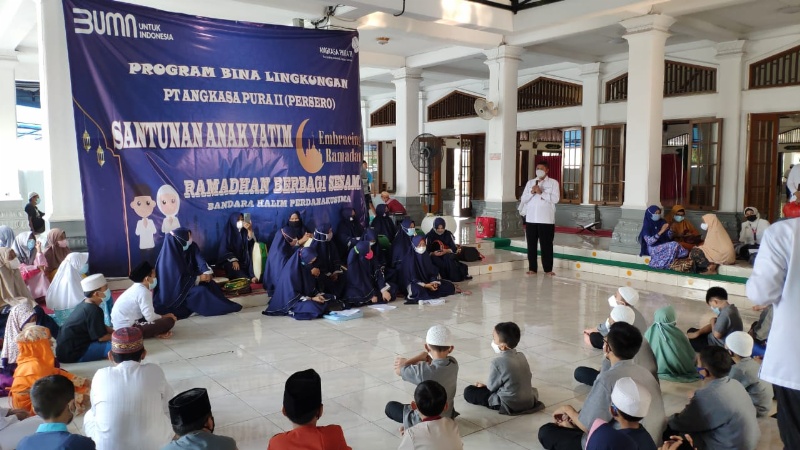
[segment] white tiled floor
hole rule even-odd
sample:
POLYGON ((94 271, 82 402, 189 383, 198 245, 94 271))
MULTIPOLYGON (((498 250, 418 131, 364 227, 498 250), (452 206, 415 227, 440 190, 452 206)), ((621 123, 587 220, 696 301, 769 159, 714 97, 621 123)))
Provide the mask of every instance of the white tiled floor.
MULTIPOLYGON (((420 307, 397 304, 397 309, 383 313, 367 309, 364 318, 341 323, 320 320, 304 322, 261 315, 261 308, 250 308, 236 314, 214 318, 194 317, 178 323, 173 340, 147 340, 148 360, 160 363, 176 392, 198 386, 209 388, 219 434, 234 436, 241 450, 265 449, 269 437, 291 425, 280 413, 284 379, 294 371, 313 367, 322 375, 325 412, 322 424, 340 423, 350 445, 355 449, 394 449, 399 442, 398 425, 385 417, 383 408, 388 400, 410 401, 414 387, 395 377, 391 366, 395 355, 409 355, 420 351, 427 327, 439 323, 449 326, 454 336, 455 356, 460 362, 459 390, 486 377, 492 353, 489 343, 494 323, 513 320, 523 328, 524 335, 519 347, 529 359, 542 400, 548 407, 545 412, 523 417, 502 416, 490 410, 466 404, 461 395, 456 398, 456 409, 462 414, 457 420, 467 449, 538 449, 537 431, 557 406, 566 402, 579 408, 589 389, 572 381, 572 372, 579 364, 599 367, 601 352, 584 347, 581 331, 602 321, 608 313, 607 298, 622 279, 562 270, 557 278, 527 277, 522 270, 479 276, 461 286, 474 293, 449 297, 445 305, 420 307)), ((697 300, 697 294, 676 286, 664 286, 641 282, 642 300, 641 310, 649 318, 657 308, 670 303, 676 306, 681 327, 688 328, 709 312, 704 302, 697 300)), ((662 382, 668 414, 678 412, 686 402, 687 393, 701 386, 662 382)), ((776 420, 763 418, 761 448, 780 448, 776 420)), ((77 374, 89 376, 106 362, 66 366, 77 374)), ((756 317, 752 311, 745 311, 745 299, 735 298, 750 321, 756 317)))

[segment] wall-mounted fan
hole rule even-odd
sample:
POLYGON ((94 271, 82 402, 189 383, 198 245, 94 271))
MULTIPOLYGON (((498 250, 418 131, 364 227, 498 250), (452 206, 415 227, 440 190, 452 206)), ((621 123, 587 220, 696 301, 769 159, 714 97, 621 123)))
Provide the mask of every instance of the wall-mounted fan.
POLYGON ((428 214, 432 213, 432 206, 435 189, 434 182, 434 175, 440 168, 443 155, 444 144, 443 139, 428 133, 417 136, 412 142, 409 151, 409 155, 412 166, 422 174, 425 185, 426 192, 420 192, 420 194, 425 200, 428 205, 428 214))
POLYGON ((493 102, 489 102, 483 98, 476 99, 474 104, 474 108, 479 117, 485 120, 489 120, 497 115, 497 108, 493 102))

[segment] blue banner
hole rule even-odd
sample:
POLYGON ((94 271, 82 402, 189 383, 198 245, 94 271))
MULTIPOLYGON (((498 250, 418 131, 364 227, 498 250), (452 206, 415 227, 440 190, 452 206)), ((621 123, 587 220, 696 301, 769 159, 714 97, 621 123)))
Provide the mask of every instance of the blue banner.
POLYGON ((144 258, 154 261, 166 233, 178 227, 188 227, 209 262, 216 261, 225 224, 233 212, 250 213, 258 241, 267 243, 294 210, 300 212, 306 224, 329 222, 338 225, 341 207, 353 205, 363 222, 365 210, 360 177, 362 154, 357 32, 314 30, 203 18, 115 2, 83 0, 63 0, 76 128, 76 149, 78 153, 91 271, 123 277, 144 258))

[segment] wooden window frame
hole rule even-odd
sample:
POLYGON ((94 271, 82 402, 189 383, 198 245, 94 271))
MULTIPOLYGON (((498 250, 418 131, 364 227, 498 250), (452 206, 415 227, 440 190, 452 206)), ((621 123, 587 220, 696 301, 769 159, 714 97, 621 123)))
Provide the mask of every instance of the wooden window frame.
POLYGON ((572 204, 581 204, 583 196, 583 181, 584 159, 586 148, 585 132, 583 127, 570 127, 562 129, 562 147, 561 151, 562 155, 561 172, 561 194, 559 203, 572 204), (568 147, 566 141, 565 137, 569 132, 580 131, 581 146, 580 144, 580 154, 578 158, 579 166, 578 179, 577 183, 569 181, 569 185, 577 185, 578 199, 566 199, 565 190, 566 181, 564 172, 566 167, 566 155, 569 150, 574 150, 576 147, 568 147))
MULTIPOLYGON (((624 203, 625 173, 626 139, 626 124, 610 124, 606 125, 595 126, 591 127, 591 148, 589 169, 590 171, 590 181, 589 185, 590 193, 590 204, 606 206, 620 206, 624 203), (619 201, 611 201, 597 200, 595 197, 595 186, 594 171, 595 150, 597 147, 595 144, 595 131, 603 129, 620 129, 620 174, 622 178, 615 183, 619 185, 620 193, 620 197, 619 201)), ((602 184, 615 184, 613 183, 599 183, 602 184)))
MULTIPOLYGON (((766 89, 780 87, 787 87, 800 85, 800 46, 796 46, 782 52, 764 58, 749 65, 748 70, 748 89, 766 89), (777 61, 784 57, 793 53, 798 55, 794 60, 795 67, 793 71, 794 73, 795 81, 791 82, 782 82, 778 84, 762 85, 756 85, 755 82, 757 78, 756 72, 760 70, 766 70, 767 64, 777 61)), ((791 67, 789 70, 792 71, 791 67)))
MULTIPOLYGON (((713 118, 705 118, 701 119, 690 119, 690 125, 693 136, 694 125, 714 123, 717 123, 716 149, 716 161, 714 165, 714 193, 712 205, 701 205, 692 203, 690 193, 692 187, 691 176, 691 152, 695 144, 693 141, 689 148, 690 154, 687 160, 687 166, 686 168, 688 180, 685 195, 686 202, 685 207, 689 209, 704 211, 717 211, 719 208, 720 190, 721 182, 720 178, 721 174, 721 162, 723 139, 723 119, 713 118)), ((709 186, 707 185, 697 185, 700 186, 709 186)))
POLYGON ((518 112, 533 111, 581 106, 583 99, 583 87, 581 84, 563 81, 547 77, 539 77, 535 79, 519 88, 517 92, 517 102, 518 112), (545 85, 545 90, 549 91, 544 98, 540 98, 531 92, 536 85, 545 85), (533 99, 539 99, 542 106, 533 106, 527 104, 534 103, 533 99))
POLYGON ((428 106, 425 111, 427 119, 426 122, 435 122, 451 120, 456 120, 475 117, 479 117, 477 113, 474 109, 474 101, 480 98, 480 96, 461 91, 462 90, 454 90, 428 106), (460 95, 466 97, 471 98, 472 104, 462 113, 456 111, 455 115, 448 117, 440 117, 435 114, 431 114, 432 109, 436 108, 443 102, 449 100, 456 95, 460 95))
POLYGON ((393 99, 388 102, 370 114, 370 128, 375 128, 391 126, 396 126, 396 103, 393 99), (388 118, 385 123, 380 123, 376 124, 376 119, 384 115, 384 114, 388 116, 388 118), (394 117, 393 122, 391 118, 392 114, 394 117), (395 110, 392 113, 392 108, 395 110))

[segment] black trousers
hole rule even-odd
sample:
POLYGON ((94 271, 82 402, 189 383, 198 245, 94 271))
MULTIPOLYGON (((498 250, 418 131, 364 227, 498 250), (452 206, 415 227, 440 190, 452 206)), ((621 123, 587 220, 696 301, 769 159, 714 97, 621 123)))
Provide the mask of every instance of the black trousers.
POLYGON ((795 390, 777 385, 773 385, 775 395, 777 402, 777 418, 780 435, 785 450, 796 449, 800 449, 800 390, 795 390))
POLYGON ((553 244, 555 229, 555 224, 526 223, 526 231, 527 249, 528 253, 529 271, 538 272, 537 255, 537 242, 541 249, 541 255, 543 270, 546 272, 552 272, 553 266, 553 244))
POLYGON ((590 342, 591 344, 594 348, 602 350, 604 345, 604 339, 603 335, 599 332, 592 332, 589 336, 590 342))
POLYGON ((541 445, 548 450, 582 450, 582 441, 583 431, 577 428, 567 428, 561 427, 554 423, 547 423, 540 428, 538 434, 538 438, 541 445))
MULTIPOLYGON (((701 351, 705 348, 709 346, 708 339, 708 334, 702 334, 696 338, 690 339, 690 343, 694 350, 699 353, 701 351)), ((691 328, 686 331, 689 332, 695 332, 699 330, 696 328, 691 328)))
POLYGON ((586 385, 593 386, 596 379, 600 373, 598 370, 588 367, 581 366, 576 368, 574 372, 574 379, 579 382, 586 385))
POLYGON ((491 391, 485 387, 478 387, 471 385, 465 388, 464 394, 464 398, 468 403, 493 409, 497 410, 500 407, 493 407, 489 405, 489 399, 491 395, 491 391))
POLYGON ((404 404, 395 401, 391 401, 386 404, 385 410, 385 414, 391 419, 397 422, 402 424, 403 422, 404 404))

